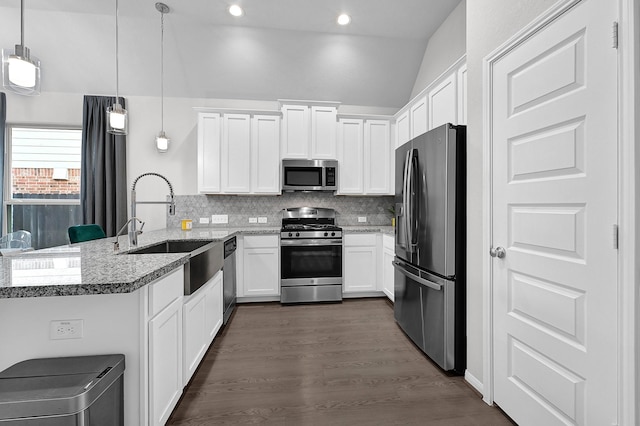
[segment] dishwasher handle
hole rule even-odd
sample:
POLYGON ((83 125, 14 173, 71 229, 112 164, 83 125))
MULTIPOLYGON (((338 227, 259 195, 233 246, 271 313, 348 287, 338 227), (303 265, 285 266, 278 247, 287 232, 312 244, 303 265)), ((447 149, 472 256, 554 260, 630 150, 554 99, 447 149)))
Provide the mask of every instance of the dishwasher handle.
POLYGON ((405 269, 399 262, 393 261, 392 263, 394 268, 401 273, 412 280, 420 284, 435 290, 440 291, 442 290, 442 284, 438 284, 418 276, 405 269))

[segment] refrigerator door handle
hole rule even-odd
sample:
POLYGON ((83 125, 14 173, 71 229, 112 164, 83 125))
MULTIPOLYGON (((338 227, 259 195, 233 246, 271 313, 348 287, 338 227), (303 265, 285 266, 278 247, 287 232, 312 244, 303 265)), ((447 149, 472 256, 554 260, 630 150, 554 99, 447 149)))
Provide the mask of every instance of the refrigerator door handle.
POLYGON ((417 246, 418 222, 419 219, 416 214, 415 210, 418 203, 415 199, 417 195, 415 189, 416 181, 414 180, 417 169, 416 162, 417 164, 417 151, 412 148, 409 164, 409 182, 408 186, 409 188, 408 205, 410 222, 409 220, 409 239, 408 244, 412 253, 417 246))
POLYGON ((420 284, 435 290, 441 291, 443 287, 441 284, 434 283, 416 275, 410 272, 403 268, 401 264, 396 261, 393 262, 393 267, 398 271, 407 277, 416 282, 420 284))
POLYGON ((404 224, 403 228, 404 234, 404 240, 406 243, 406 251, 411 252, 412 250, 410 236, 410 232, 409 228, 411 225, 410 219, 411 221, 409 206, 409 192, 410 188, 409 186, 411 163, 412 150, 410 149, 406 154, 405 159, 405 163, 403 181, 403 206, 404 224))

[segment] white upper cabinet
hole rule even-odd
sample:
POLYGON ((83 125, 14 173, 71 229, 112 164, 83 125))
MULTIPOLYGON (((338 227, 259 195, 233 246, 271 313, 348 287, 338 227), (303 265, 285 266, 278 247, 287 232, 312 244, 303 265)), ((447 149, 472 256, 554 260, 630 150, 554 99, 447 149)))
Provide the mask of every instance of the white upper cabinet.
POLYGON ((280 194, 280 113, 274 110, 273 114, 264 113, 258 114, 251 112, 238 113, 232 112, 198 112, 198 192, 212 194, 280 194))
POLYGON ((281 158, 289 158, 304 159, 309 158, 310 152, 309 148, 310 142, 310 134, 309 130, 310 116, 310 111, 309 107, 302 105, 282 105, 283 120, 282 125, 282 137, 281 158))
POLYGON ((217 193, 221 191, 220 175, 221 153, 221 114, 215 113, 198 113, 197 138, 197 153, 198 175, 198 192, 203 193, 217 193))
POLYGON ((391 130, 390 121, 381 119, 349 118, 339 118, 338 127, 338 158, 340 166, 339 173, 339 194, 350 195, 388 195, 394 189, 392 183, 392 163, 394 159, 390 135, 391 130))
POLYGON ((339 181, 339 194, 363 194, 364 190, 364 123, 362 119, 352 119, 346 118, 339 120, 338 127, 338 139, 339 181))
POLYGON ((411 138, 410 117, 408 110, 405 111, 397 117, 396 122, 395 131, 396 129, 396 147, 398 147, 412 139, 411 138))
POLYGON ((428 92, 428 107, 429 129, 431 129, 447 123, 458 124, 457 116, 458 112, 458 100, 456 88, 457 84, 457 72, 450 75, 428 92))
POLYGON ((272 115, 257 115, 253 117, 252 126, 252 135, 251 156, 252 166, 251 187, 253 193, 266 194, 278 194, 281 192, 280 179, 280 157, 279 153, 280 141, 280 117, 272 115))
POLYGON ((223 119, 222 164, 221 163, 222 179, 222 192, 227 193, 249 193, 251 189, 250 171, 251 165, 251 118, 249 114, 224 114, 223 119))
POLYGON ((458 113, 458 124, 465 125, 467 124, 467 67, 465 63, 457 72, 457 81, 458 113))
POLYGON ((335 103, 325 103, 321 105, 299 104, 288 104, 283 102, 281 109, 283 118, 282 124, 281 147, 281 158, 296 159, 336 159, 337 154, 336 145, 337 119, 337 107, 335 103))
POLYGON ((364 193, 386 195, 392 194, 395 189, 391 183, 391 164, 394 159, 393 152, 390 141, 390 122, 387 120, 366 120, 364 124, 364 193))
POLYGON ((410 119, 411 133, 410 131, 411 139, 424 133, 428 130, 427 102, 427 97, 425 96, 420 98, 410 106, 410 119))
POLYGON ((311 106, 311 159, 325 159, 336 160, 336 137, 337 115, 337 108, 332 106, 327 107, 323 106, 311 106))
POLYGON ((406 105, 395 117, 395 148, 432 129, 446 123, 450 123, 458 125, 466 125, 467 93, 467 73, 466 58, 462 57, 448 68, 444 73, 428 86, 406 105))

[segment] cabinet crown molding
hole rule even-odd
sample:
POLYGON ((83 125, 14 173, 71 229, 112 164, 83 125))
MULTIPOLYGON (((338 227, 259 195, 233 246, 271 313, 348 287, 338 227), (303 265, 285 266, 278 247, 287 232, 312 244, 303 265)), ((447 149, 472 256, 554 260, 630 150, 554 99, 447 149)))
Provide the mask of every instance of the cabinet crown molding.
POLYGON ((269 115, 282 116, 282 112, 279 110, 271 110, 249 109, 225 108, 198 107, 193 107, 193 110, 199 113, 206 113, 235 114, 261 115, 269 115))
POLYGON ((303 100, 279 99, 278 98, 279 107, 281 108, 285 105, 294 105, 313 106, 338 107, 342 103, 338 101, 325 101, 303 100))

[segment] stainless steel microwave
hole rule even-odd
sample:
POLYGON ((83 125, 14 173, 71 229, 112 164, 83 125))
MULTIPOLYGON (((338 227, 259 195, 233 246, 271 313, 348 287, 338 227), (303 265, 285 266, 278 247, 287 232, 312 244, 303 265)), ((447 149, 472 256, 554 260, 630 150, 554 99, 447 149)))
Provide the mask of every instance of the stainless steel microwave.
POLYGON ((338 161, 334 160, 314 160, 282 159, 282 174, 283 184, 282 189, 285 191, 336 191, 338 186, 338 161))

